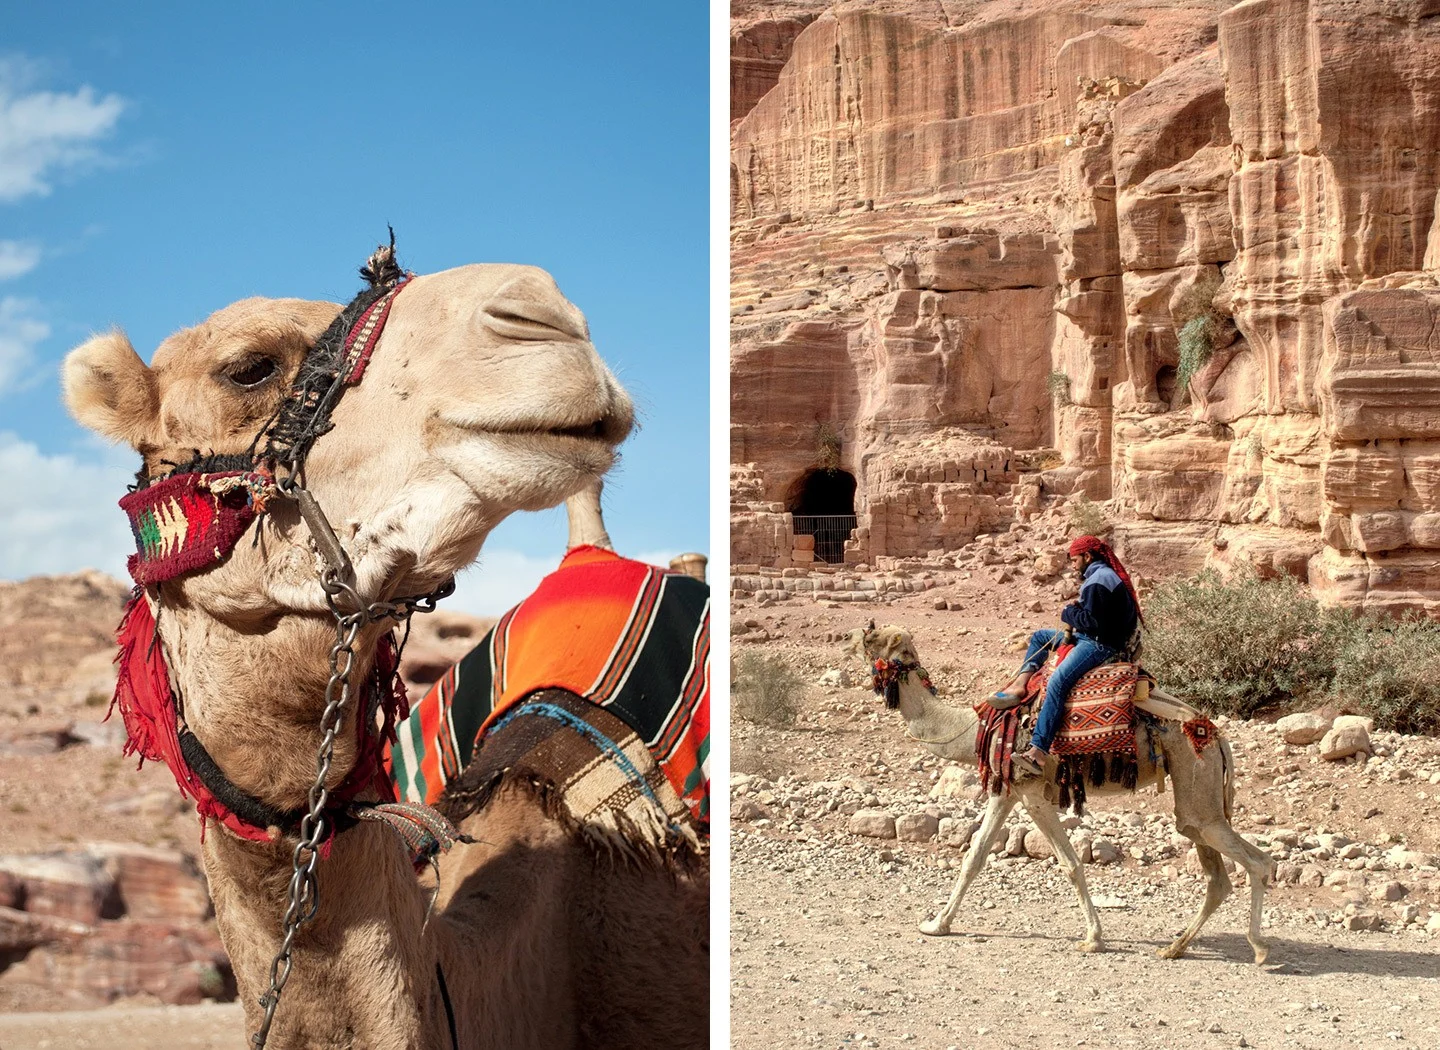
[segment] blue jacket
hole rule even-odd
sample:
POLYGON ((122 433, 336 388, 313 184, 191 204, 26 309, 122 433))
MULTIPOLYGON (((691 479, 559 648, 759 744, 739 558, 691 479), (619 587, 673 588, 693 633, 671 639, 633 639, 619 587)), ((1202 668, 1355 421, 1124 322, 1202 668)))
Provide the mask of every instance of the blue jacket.
POLYGON ((1107 564, 1097 561, 1091 563, 1084 572, 1078 600, 1062 609, 1061 620, 1079 634, 1087 636, 1107 647, 1121 652, 1126 648, 1138 622, 1138 610, 1122 580, 1107 564))

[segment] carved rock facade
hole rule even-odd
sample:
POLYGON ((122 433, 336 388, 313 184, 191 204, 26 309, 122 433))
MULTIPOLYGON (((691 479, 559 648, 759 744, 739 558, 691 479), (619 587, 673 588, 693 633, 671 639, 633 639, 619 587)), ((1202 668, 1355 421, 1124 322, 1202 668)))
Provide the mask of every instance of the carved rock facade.
POLYGON ((805 564, 794 515, 845 513, 835 494, 851 486, 849 562, 946 550, 1034 508, 1035 468, 1042 491, 1110 500, 1122 548, 1147 573, 1242 563, 1304 575, 1327 600, 1373 609, 1440 611, 1440 236, 1434 228, 1440 179, 1440 21, 1423 0, 1247 0, 1217 15, 1208 4, 1071 3, 908 5, 749 4, 736 20, 732 139, 732 440, 737 564, 805 564), (769 55, 764 79, 750 58, 769 55))

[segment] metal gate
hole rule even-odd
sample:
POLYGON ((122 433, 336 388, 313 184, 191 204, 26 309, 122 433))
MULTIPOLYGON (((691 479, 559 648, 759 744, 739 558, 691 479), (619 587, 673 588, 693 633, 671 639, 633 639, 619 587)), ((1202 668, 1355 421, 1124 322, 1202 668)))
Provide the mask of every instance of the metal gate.
POLYGON ((842 563, 844 559, 844 547, 857 525, 857 516, 853 514, 840 515, 792 515, 792 527, 794 535, 811 535, 815 537, 815 560, 830 563, 842 563))

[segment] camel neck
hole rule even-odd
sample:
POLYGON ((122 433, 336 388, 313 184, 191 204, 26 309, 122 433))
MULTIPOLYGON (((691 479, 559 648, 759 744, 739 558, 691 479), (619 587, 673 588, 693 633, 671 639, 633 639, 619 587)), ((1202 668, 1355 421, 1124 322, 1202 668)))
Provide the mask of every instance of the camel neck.
MULTIPOLYGON (((367 1046, 419 1047, 448 1046, 448 1032, 435 974, 438 955, 435 930, 426 930, 427 892, 418 882, 398 838, 387 828, 364 823, 335 837, 329 855, 318 864, 319 908, 295 938, 292 971, 276 1014, 269 1044, 272 1048, 335 1045, 340 1032, 365 1032, 367 1046)), ((252 1032, 262 1016, 256 1001, 269 987, 270 963, 279 948, 291 870, 290 843, 266 844, 242 840, 212 825, 202 851, 220 931, 229 953, 252 1032)))
POLYGON ((962 761, 975 761, 975 729, 979 718, 968 708, 953 708, 941 703, 917 678, 916 674, 908 674, 899 684, 899 710, 907 725, 908 735, 941 757, 962 761))

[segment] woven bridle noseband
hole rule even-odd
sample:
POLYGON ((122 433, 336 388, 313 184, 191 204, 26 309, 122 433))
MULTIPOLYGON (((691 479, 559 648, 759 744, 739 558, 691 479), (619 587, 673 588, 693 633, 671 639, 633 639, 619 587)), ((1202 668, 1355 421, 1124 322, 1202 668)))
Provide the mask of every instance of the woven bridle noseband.
MULTIPOLYGON (((250 1043, 263 1049, 291 967, 295 936, 319 909, 316 865, 334 833, 361 820, 378 820, 401 832, 423 861, 464 838, 433 810, 402 804, 356 804, 352 799, 382 772, 364 747, 353 772, 334 791, 326 786, 342 715, 350 705, 356 641, 364 626, 390 621, 408 627, 413 612, 428 612, 455 588, 453 576, 427 594, 370 603, 358 593, 353 565, 306 481, 306 460, 316 440, 335 427, 330 417, 347 388, 359 383, 394 301, 411 279, 396 263, 392 229, 389 244, 378 248, 359 272, 367 284, 309 349, 283 401, 258 433, 247 453, 197 456, 152 479, 142 470, 135 489, 120 502, 130 516, 138 545, 129 567, 137 585, 122 625, 121 679, 115 695, 127 724, 127 752, 166 761, 184 792, 195 796, 202 818, 213 816, 243 838, 268 839, 273 828, 297 835, 281 944, 271 964, 269 990, 259 999, 265 1015, 250 1043), (284 812, 245 792, 228 779, 184 722, 183 709, 167 680, 164 685, 177 725, 165 727, 137 701, 132 674, 166 675, 149 604, 161 607, 159 582, 218 564, 255 519, 269 512, 276 501, 293 502, 324 564, 319 577, 335 627, 314 778, 304 809, 284 812), (149 652, 136 652, 135 637, 143 641, 149 628, 149 652), (129 651, 124 640, 133 619, 137 621, 129 651)), ((405 704, 398 678, 400 649, 391 630, 381 634, 368 709, 357 713, 357 733, 365 745, 391 734, 405 704), (373 733, 377 711, 383 703, 386 723, 377 738, 373 733)))

